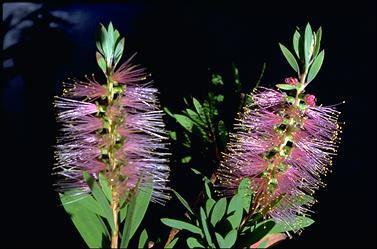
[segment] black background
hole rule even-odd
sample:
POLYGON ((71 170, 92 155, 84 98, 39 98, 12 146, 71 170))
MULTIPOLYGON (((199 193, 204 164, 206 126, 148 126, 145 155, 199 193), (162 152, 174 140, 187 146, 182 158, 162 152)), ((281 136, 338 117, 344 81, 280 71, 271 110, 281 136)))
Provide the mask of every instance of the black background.
MULTIPOLYGON (((1 142, 2 146, 1 165, 1 247, 80 247, 84 244, 60 205, 52 186, 54 179, 51 175, 56 128, 52 104, 53 96, 61 94, 61 82, 68 77, 81 77, 85 74, 99 73, 95 60, 95 35, 99 21, 107 24, 110 20, 126 39, 126 57, 138 51, 136 62, 143 64, 152 73, 155 85, 161 93, 160 98, 162 105, 172 107, 177 111, 183 105, 182 97, 190 95, 204 97, 209 83, 210 69, 229 78, 231 74, 231 62, 238 66, 242 81, 254 84, 259 75, 263 62, 267 62, 267 69, 262 82, 263 86, 270 86, 293 74, 278 47, 278 41, 291 47, 291 39, 295 26, 303 26, 309 21, 314 28, 323 27, 322 45, 326 51, 325 61, 321 71, 308 90, 316 95, 320 103, 327 105, 347 101, 338 108, 343 112, 341 119, 345 122, 339 154, 334 161, 333 172, 324 179, 328 186, 317 193, 318 202, 314 207, 316 223, 306 230, 302 234, 280 244, 279 248, 355 248, 376 247, 376 33, 376 1, 334 2, 305 1, 286 3, 279 1, 255 4, 230 1, 226 4, 222 3, 151 4, 131 2, 126 4, 65 4, 45 5, 26 19, 32 20, 32 27, 21 28, 17 26, 10 27, 3 19, 3 29, 6 36, 8 30, 19 30, 15 45, 3 51, 3 62, 11 58, 12 63, 3 68, 1 88, 1 142), (62 20, 54 17, 63 11, 66 15, 62 20)), ((154 211, 165 216, 176 212, 174 204, 163 207, 152 205, 147 224, 165 236, 169 230, 157 224, 160 217, 153 215, 154 211)), ((172 168, 173 182, 186 180, 173 175, 180 170, 172 168)), ((11 5, 3 5, 3 13, 9 13, 11 5)), ((186 192, 190 192, 191 182, 187 182, 186 192)))

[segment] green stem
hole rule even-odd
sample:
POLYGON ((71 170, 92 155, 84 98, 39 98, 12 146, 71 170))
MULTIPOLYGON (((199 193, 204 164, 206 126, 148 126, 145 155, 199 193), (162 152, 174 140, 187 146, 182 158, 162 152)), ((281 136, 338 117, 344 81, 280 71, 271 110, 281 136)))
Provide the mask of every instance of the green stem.
MULTIPOLYGON (((110 140, 110 144, 108 150, 109 165, 111 174, 110 181, 112 194, 112 198, 111 205, 114 222, 114 228, 112 232, 111 239, 111 248, 119 248, 119 221, 118 223, 119 217, 119 201, 120 201, 118 188, 116 182, 118 180, 113 178, 117 176, 116 175, 117 166, 114 153, 114 148, 116 141, 115 123, 110 116, 107 117, 108 123, 108 132, 110 140)), ((107 77, 107 81, 108 95, 107 93, 108 109, 106 110, 110 110, 113 104, 114 96, 114 89, 113 82, 111 79, 111 72, 107 77)))

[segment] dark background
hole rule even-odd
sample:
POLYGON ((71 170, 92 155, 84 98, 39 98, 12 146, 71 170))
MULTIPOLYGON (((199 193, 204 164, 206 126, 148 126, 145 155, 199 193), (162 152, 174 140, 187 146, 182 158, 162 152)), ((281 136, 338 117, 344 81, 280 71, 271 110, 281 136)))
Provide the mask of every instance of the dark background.
MULTIPOLYGON (((184 96, 192 95, 200 98, 204 96, 209 85, 210 69, 224 75, 225 79, 231 75, 231 62, 240 69, 241 81, 254 84, 259 75, 263 62, 267 62, 267 69, 262 82, 263 86, 271 86, 293 73, 277 46, 279 41, 291 48, 291 37, 296 25, 303 26, 309 21, 314 28, 323 27, 322 45, 326 50, 325 61, 321 71, 308 90, 316 95, 319 102, 327 105, 347 101, 338 108, 343 112, 341 119, 345 122, 339 154, 334 161, 333 172, 324 179, 328 186, 316 194, 319 201, 314 207, 316 223, 306 230, 302 234, 282 243, 279 248, 376 248, 376 25, 376 1, 358 1, 349 3, 330 1, 322 3, 315 1, 288 4, 281 1, 253 4, 235 2, 206 4, 149 4, 145 3, 111 4, 3 4, 3 67, 1 89, 1 140, 3 149, 1 155, 1 210, 1 234, 0 247, 80 247, 84 244, 60 205, 52 186, 54 179, 51 175, 56 128, 52 103, 54 95, 60 95, 62 90, 61 82, 70 77, 83 78, 84 74, 99 73, 95 60, 95 35, 99 22, 107 24, 110 20, 126 39, 126 57, 138 51, 136 62, 144 65, 152 73, 155 85, 161 93, 160 99, 163 106, 174 107, 177 111, 182 105, 184 96)), ((158 224, 159 215, 149 214, 147 226, 156 228, 165 237, 169 229, 158 224)), ((175 212, 176 205, 170 204, 165 208, 154 205, 149 209, 165 217, 175 212)), ((174 174, 180 170, 172 168, 173 183, 186 180, 174 174)), ((187 182, 186 192, 190 192, 192 182, 187 182)))

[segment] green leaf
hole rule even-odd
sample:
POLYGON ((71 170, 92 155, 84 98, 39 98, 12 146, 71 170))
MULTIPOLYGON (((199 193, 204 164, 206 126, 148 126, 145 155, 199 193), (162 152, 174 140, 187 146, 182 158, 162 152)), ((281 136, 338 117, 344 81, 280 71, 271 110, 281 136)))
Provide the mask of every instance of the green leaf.
POLYGON ((194 213, 191 208, 187 201, 176 191, 173 188, 172 190, 174 194, 175 194, 178 199, 187 210, 193 215, 194 215, 194 213))
POLYGON ((237 230, 233 230, 229 232, 226 236, 224 240, 224 244, 223 248, 231 248, 235 243, 237 239, 237 230))
POLYGON ((303 59, 301 58, 300 57, 300 51, 299 53, 300 45, 300 40, 301 36, 299 32, 296 30, 293 36, 293 47, 296 54, 299 59, 303 59))
POLYGON ((203 179, 205 188, 205 192, 208 199, 212 199, 212 196, 210 186, 209 187, 210 182, 208 178, 204 176, 203 179))
POLYGON ((203 174, 199 171, 193 168, 190 168, 192 172, 193 171, 196 175, 200 175, 203 176, 203 174))
POLYGON ((276 87, 283 90, 292 90, 296 89, 296 86, 288 84, 276 84, 276 87))
POLYGON ((177 133, 174 131, 170 131, 169 134, 170 138, 175 141, 177 140, 177 133))
POLYGON ((140 187, 138 191, 131 200, 128 205, 125 223, 122 235, 121 247, 128 247, 129 242, 139 226, 145 214, 150 202, 152 194, 153 187, 151 183, 141 187, 140 187))
POLYGON ((209 141, 208 135, 206 131, 201 127, 195 123, 195 126, 193 126, 192 131, 192 133, 200 137, 205 141, 209 141))
POLYGON ((111 49, 113 49, 113 46, 115 42, 114 37, 114 29, 111 21, 108 26, 108 30, 107 31, 109 44, 111 45, 111 49))
POLYGON ((173 219, 166 218, 162 218, 161 221, 164 224, 170 227, 176 228, 182 230, 186 230, 199 235, 203 237, 203 234, 201 229, 187 222, 173 219))
POLYGON ((309 70, 307 79, 307 83, 311 82, 316 76, 318 73, 322 65, 324 58, 324 56, 325 54, 323 49, 315 59, 312 64, 309 70))
POLYGON ((216 95, 216 98, 217 102, 223 102, 224 98, 224 95, 220 94, 216 95))
POLYGON ((174 118, 175 118, 174 114, 166 107, 164 107, 163 110, 170 116, 174 118))
POLYGON ((176 237, 176 238, 172 240, 169 244, 165 246, 166 249, 170 249, 174 247, 177 242, 179 238, 180 237, 176 237))
POLYGON ((215 236, 220 248, 226 248, 225 244, 226 244, 225 240, 224 239, 219 233, 215 232, 215 236))
POLYGON ((215 227, 218 222, 222 219, 225 214, 227 206, 227 201, 225 197, 224 197, 217 201, 213 209, 210 221, 211 221, 211 224, 215 227))
POLYGON ((205 115, 203 107, 200 103, 196 98, 193 98, 193 103, 196 110, 199 115, 199 117, 204 121, 202 122, 206 123, 206 119, 207 120, 205 115))
MULTIPOLYGON (((287 102, 293 104, 295 101, 295 97, 291 96, 287 96, 287 102)), ((285 119, 286 122, 288 120, 288 122, 284 123, 287 124, 289 123, 289 120, 290 119, 285 119)))
POLYGON ((258 247, 259 248, 266 248, 267 245, 269 241, 270 240, 266 239, 260 243, 258 247))
POLYGON ((192 158, 191 156, 188 156, 184 157, 181 159, 181 163, 185 164, 190 162, 192 158))
MULTIPOLYGON (((99 52, 103 55, 104 53, 101 46, 100 38, 98 38, 96 42, 96 46, 99 52)), ((100 33, 99 36, 101 35, 100 33)))
POLYGON ((122 57, 124 49, 125 39, 126 38, 122 38, 117 45, 115 49, 114 56, 115 58, 114 67, 117 65, 122 57))
POLYGON ((279 43, 280 48, 286 59, 292 68, 298 73, 299 73, 299 67, 296 60, 291 52, 283 45, 279 43))
POLYGON ((103 72, 106 73, 106 63, 104 57, 98 52, 96 52, 96 60, 98 65, 103 72))
POLYGON ((187 115, 194 121, 195 121, 198 126, 202 126, 206 127, 205 123, 203 122, 197 113, 190 109, 186 109, 187 115))
POLYGON ((207 241, 207 242, 210 246, 213 245, 212 239, 210 235, 207 223, 207 218, 204 210, 201 206, 200 208, 200 214, 202 226, 205 237, 207 241))
POLYGON ((191 119, 186 116, 179 114, 174 114, 174 116, 177 122, 188 131, 191 132, 192 132, 192 128, 194 123, 193 122, 191 119))
POLYGON ((264 237, 271 231, 275 224, 275 222, 271 220, 267 220, 269 221, 262 222, 258 224, 255 228, 256 229, 248 230, 247 232, 242 238, 240 241, 243 247, 249 247, 260 240, 264 237))
POLYGON ((97 201, 89 194, 82 195, 78 196, 68 195, 70 194, 65 194, 60 196, 63 205, 68 204, 71 202, 78 202, 78 203, 92 212, 97 214, 103 217, 106 217, 102 209, 97 201))
POLYGON ((120 35, 119 31, 115 29, 113 34, 114 34, 115 47, 116 46, 119 44, 119 43, 121 39, 120 40, 120 35))
POLYGON ((121 204, 120 212, 119 217, 120 215, 120 223, 124 223, 123 222, 126 217, 127 213, 128 204, 124 203, 123 205, 121 204))
POLYGON ((105 225, 99 217, 94 213, 90 211, 78 200, 73 199, 69 196, 61 194, 60 197, 62 203, 65 210, 70 216, 75 226, 86 243, 90 248, 98 248, 102 247, 102 241, 103 237, 109 237, 109 234, 105 225))
POLYGON ((89 173, 85 172, 83 174, 84 178, 91 190, 94 197, 97 201, 102 210, 103 213, 108 221, 109 224, 112 229, 113 230, 115 226, 111 208, 110 204, 102 190, 99 186, 98 184, 93 177, 91 177, 89 173))
POLYGON ((209 216, 212 209, 216 202, 215 200, 211 199, 207 199, 205 209, 206 207, 206 214, 209 216))
POLYGON ((281 233, 277 234, 269 234, 263 237, 263 239, 262 239, 257 242, 253 244, 252 244, 250 248, 269 248, 275 245, 279 242, 285 239, 286 239, 287 236, 285 234, 281 233))
POLYGON ((320 45, 322 36, 322 29, 321 27, 317 30, 316 35, 316 41, 314 51, 313 58, 315 58, 318 54, 320 49, 320 45))
POLYGON ((146 229, 144 229, 141 234, 139 239, 138 248, 144 248, 146 243, 148 239, 148 235, 146 229))
POLYGON ((99 175, 99 182, 101 186, 102 190, 106 197, 109 201, 111 204, 112 200, 112 194, 111 189, 105 176, 101 173, 99 175))
POLYGON ((306 68, 308 68, 311 57, 310 59, 310 53, 312 42, 312 30, 310 25, 309 22, 306 26, 305 31, 305 40, 304 44, 305 58, 305 64, 306 68))
POLYGON ((111 49, 108 38, 108 34, 106 29, 101 23, 101 33, 100 37, 101 45, 103 52, 104 57, 106 61, 107 61, 111 53, 111 49))
POLYGON ((253 192, 252 193, 251 183, 250 179, 246 177, 241 180, 241 181, 238 188, 238 192, 237 192, 241 197, 243 205, 244 210, 248 213, 250 208, 251 201, 253 192))
POLYGON ((221 75, 216 74, 212 74, 212 80, 211 80, 213 85, 224 85, 221 75))
POLYGON ((243 213, 243 204, 242 197, 238 194, 237 194, 233 196, 230 202, 228 207, 227 214, 231 214, 233 212, 235 213, 227 218, 229 222, 230 222, 233 229, 237 229, 239 226, 241 222, 243 213))
POLYGON ((189 248, 203 248, 205 247, 201 244, 199 242, 196 238, 192 237, 189 237, 186 241, 189 248))
POLYGON ((288 224, 275 221, 276 224, 275 225, 269 233, 271 234, 280 233, 291 231, 295 231, 295 232, 301 229, 309 226, 313 224, 315 222, 311 218, 303 216, 297 216, 295 220, 288 224))

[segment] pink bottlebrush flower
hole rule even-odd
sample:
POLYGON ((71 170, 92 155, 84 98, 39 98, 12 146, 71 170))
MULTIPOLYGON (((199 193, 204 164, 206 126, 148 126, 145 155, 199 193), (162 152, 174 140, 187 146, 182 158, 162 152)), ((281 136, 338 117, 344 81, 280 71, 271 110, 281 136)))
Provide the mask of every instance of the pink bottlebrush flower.
POLYGON ((63 122, 68 120, 72 120, 84 117, 84 116, 96 113, 98 110, 96 105, 92 103, 88 102, 74 100, 66 98, 56 97, 55 103, 55 107, 59 110, 58 116, 58 120, 63 122))
POLYGON ((87 82, 77 81, 69 85, 65 92, 66 98, 57 97, 55 103, 58 110, 57 118, 61 125, 61 134, 58 138, 58 144, 56 148, 56 169, 61 178, 58 184, 59 190, 63 192, 73 191, 78 194, 90 191, 83 178, 83 172, 88 171, 93 177, 97 178, 99 173, 103 173, 107 178, 113 189, 117 191, 120 196, 133 192, 135 187, 142 187, 153 182, 152 202, 162 203, 170 197, 164 192, 169 189, 166 185, 168 179, 169 171, 166 148, 167 135, 162 118, 164 113, 159 110, 156 89, 151 87, 149 83, 144 83, 145 69, 138 69, 130 64, 131 57, 109 77, 107 85, 101 85, 94 79, 87 82), (82 97, 83 101, 70 99, 82 97))
POLYGON ((139 68, 139 65, 132 65, 130 62, 136 54, 136 53, 133 55, 116 70, 112 76, 112 80, 122 84, 131 84, 139 82, 145 79, 147 75, 144 68, 139 68))
POLYGON ((253 96, 253 100, 256 104, 262 108, 266 108, 274 106, 280 104, 285 101, 285 96, 280 92, 272 89, 261 87, 257 89, 253 96))
POLYGON ((293 103, 285 93, 267 88, 261 88, 252 93, 253 104, 245 109, 236 128, 236 132, 230 135, 231 140, 217 174, 220 181, 219 187, 223 190, 223 194, 232 194, 236 190, 241 179, 247 177, 251 179, 253 191, 255 195, 254 212, 258 212, 267 207, 275 199, 282 198, 279 204, 267 214, 277 220, 288 223, 298 215, 305 214, 312 203, 310 202, 304 205, 299 200, 307 194, 312 195, 315 189, 323 185, 320 176, 328 171, 328 166, 332 164, 332 157, 336 152, 338 135, 340 128, 337 120, 340 113, 332 107, 315 106, 314 95, 306 95, 305 99, 299 99, 293 103), (305 101, 307 105, 301 104, 305 101))
POLYGON ((92 80, 87 77, 86 76, 87 81, 84 81, 76 80, 72 82, 65 82, 63 83, 65 88, 63 94, 63 95, 67 97, 71 97, 82 98, 83 97, 94 100, 102 96, 105 96, 107 91, 106 87, 100 84, 94 79, 94 75, 92 75, 93 79, 92 80))

